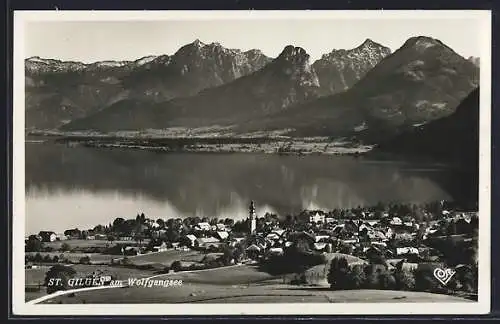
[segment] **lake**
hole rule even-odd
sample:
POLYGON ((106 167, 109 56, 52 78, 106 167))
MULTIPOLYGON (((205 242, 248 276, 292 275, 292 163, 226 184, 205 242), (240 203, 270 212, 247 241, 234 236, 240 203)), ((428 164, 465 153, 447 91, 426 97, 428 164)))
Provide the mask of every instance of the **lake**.
POLYGON ((26 232, 33 233, 42 230, 64 231, 69 228, 91 228, 98 224, 110 224, 116 217, 133 218, 139 213, 144 212, 148 218, 160 218, 196 216, 246 218, 249 201, 255 200, 258 215, 268 211, 284 215, 314 208, 327 210, 339 207, 344 208, 392 201, 418 203, 452 198, 451 190, 457 186, 455 174, 443 167, 391 161, 378 161, 348 156, 286 156, 244 153, 223 154, 185 153, 160 153, 119 149, 104 149, 80 147, 70 147, 61 144, 26 142, 26 232))

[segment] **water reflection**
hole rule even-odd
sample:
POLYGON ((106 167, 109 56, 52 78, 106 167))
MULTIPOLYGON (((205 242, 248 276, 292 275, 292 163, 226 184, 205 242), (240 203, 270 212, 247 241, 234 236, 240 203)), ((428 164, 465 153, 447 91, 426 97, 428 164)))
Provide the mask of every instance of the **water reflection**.
POLYGON ((305 208, 331 209, 338 207, 352 207, 386 201, 419 202, 451 198, 442 185, 451 179, 449 172, 434 167, 428 168, 400 163, 375 163, 349 157, 313 156, 306 157, 248 154, 160 154, 151 152, 87 148, 81 147, 71 148, 61 145, 28 143, 26 147, 26 171, 27 231, 39 231, 42 227, 58 230, 76 226, 92 226, 99 223, 107 224, 116 217, 133 217, 138 212, 143 212, 151 218, 182 217, 191 215, 246 218, 248 200, 256 200, 260 212, 267 210, 283 214, 297 212, 305 208))

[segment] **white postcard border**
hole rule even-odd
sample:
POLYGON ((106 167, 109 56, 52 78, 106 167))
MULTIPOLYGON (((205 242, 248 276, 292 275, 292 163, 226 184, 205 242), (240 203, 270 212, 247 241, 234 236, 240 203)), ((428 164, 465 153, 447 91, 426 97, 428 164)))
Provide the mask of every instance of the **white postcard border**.
POLYGON ((490 244, 491 154, 491 12, 486 10, 380 10, 294 11, 85 11, 14 11, 14 71, 13 152, 13 207, 13 221, 12 307, 14 315, 322 315, 377 314, 413 315, 422 314, 484 314, 490 312, 490 262, 491 248, 490 244), (24 86, 24 24, 28 21, 79 21, 168 20, 249 19, 313 19, 428 19, 432 18, 449 19, 477 19, 481 25, 480 114, 480 142, 479 253, 479 281, 478 302, 456 303, 299 303, 264 304, 102 304, 69 305, 31 304, 25 302, 24 284, 25 280, 24 260, 25 208, 25 185, 24 126, 25 99, 24 86))

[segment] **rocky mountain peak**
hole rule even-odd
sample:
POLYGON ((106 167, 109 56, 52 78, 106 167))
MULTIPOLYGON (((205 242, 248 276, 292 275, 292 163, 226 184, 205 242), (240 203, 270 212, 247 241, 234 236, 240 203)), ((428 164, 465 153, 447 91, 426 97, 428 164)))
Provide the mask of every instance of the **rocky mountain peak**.
POLYGON ((383 46, 375 42, 369 38, 367 38, 367 39, 359 46, 363 48, 364 47, 368 47, 381 46, 383 46))
POLYGON ((199 48, 205 46, 205 43, 201 42, 199 39, 195 39, 191 44, 192 45, 199 48))
POLYGON ((355 48, 351 49, 335 49, 331 52, 323 55, 320 59, 313 63, 313 67, 318 75, 321 88, 322 95, 329 95, 344 91, 348 89, 359 80, 370 70, 386 57, 391 54, 391 50, 387 47, 375 42, 368 38, 361 44, 355 48))
POLYGON ((296 47, 292 45, 287 45, 280 54, 277 59, 277 60, 282 61, 286 61, 291 63, 295 65, 303 65, 308 64, 310 55, 301 47, 296 47))
POLYGON ((435 46, 440 46, 444 48, 447 48, 447 46, 437 39, 432 38, 427 36, 417 36, 415 37, 410 38, 402 45, 401 49, 407 48, 411 48, 415 49, 420 52, 423 52, 430 48, 437 47, 435 46))

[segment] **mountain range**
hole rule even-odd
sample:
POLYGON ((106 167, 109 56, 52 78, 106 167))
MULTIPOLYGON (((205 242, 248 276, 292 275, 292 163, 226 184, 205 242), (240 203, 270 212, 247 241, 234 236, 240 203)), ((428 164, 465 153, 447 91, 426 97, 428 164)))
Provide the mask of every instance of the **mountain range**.
MULTIPOLYGON (((273 61, 259 50, 244 51, 224 48, 218 43, 206 44, 196 39, 195 41, 182 47, 173 55, 149 56, 133 61, 109 61, 86 64, 78 62, 66 62, 36 57, 26 59, 26 127, 31 128, 55 128, 77 119, 91 115, 122 100, 129 100, 118 105, 124 106, 131 105, 133 101, 151 104, 181 97, 192 96, 203 90, 229 83, 241 77, 257 71, 273 61)), ((384 57, 390 53, 390 49, 367 39, 363 44, 351 50, 334 50, 314 63, 312 68, 319 84, 316 96, 340 92, 351 86, 384 57)), ((283 97, 282 101, 292 100, 283 97)))
POLYGON ((305 49, 290 44, 273 60, 258 50, 243 51, 223 48, 219 43, 205 44, 198 40, 184 46, 173 55, 152 56, 126 62, 100 62, 89 64, 32 58, 26 60, 26 127, 31 128, 60 128, 64 130, 95 130, 104 132, 124 130, 137 130, 176 127, 200 127, 218 125, 231 126, 238 132, 291 129, 291 135, 306 136, 345 136, 358 137, 374 141, 452 114, 460 102, 479 84, 479 70, 477 60, 463 58, 439 40, 421 36, 409 38, 394 54, 386 47, 368 39, 352 50, 334 50, 312 63, 305 49))
POLYGON ((247 124, 244 128, 248 130, 259 127, 271 129, 294 128, 294 134, 305 136, 315 135, 336 136, 355 136, 375 141, 380 137, 391 136, 403 129, 410 128, 449 115, 454 112, 459 103, 474 89, 479 85, 479 68, 438 40, 426 37, 413 37, 406 41, 402 47, 383 59, 362 78, 346 91, 296 106, 286 111, 253 125, 247 124))

